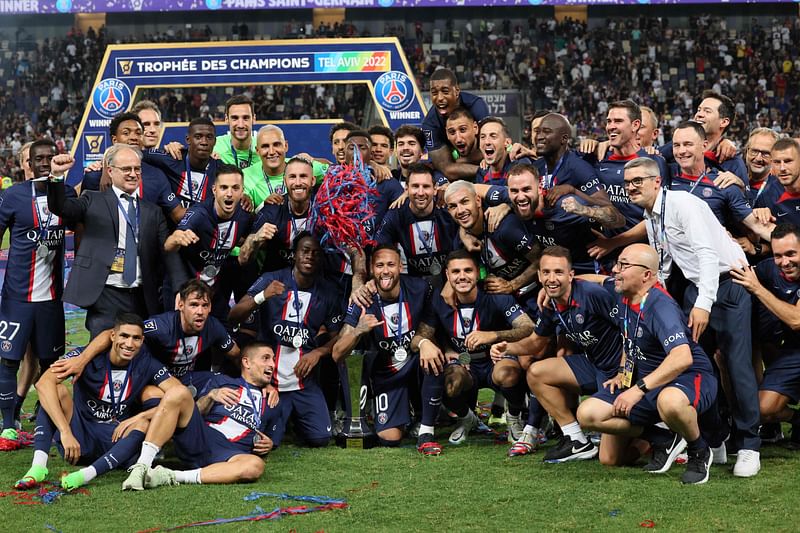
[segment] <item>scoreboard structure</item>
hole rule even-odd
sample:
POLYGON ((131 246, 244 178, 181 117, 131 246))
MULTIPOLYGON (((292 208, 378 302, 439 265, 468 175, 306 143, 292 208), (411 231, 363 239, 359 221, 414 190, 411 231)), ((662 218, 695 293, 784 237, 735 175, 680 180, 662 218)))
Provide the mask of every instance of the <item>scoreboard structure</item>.
MULTIPOLYGON (((108 46, 78 130, 72 152, 78 162, 68 177, 70 184, 80 181, 83 168, 94 161, 100 160, 111 142, 108 126, 113 117, 131 108, 142 90, 156 88, 242 87, 255 85, 342 84, 365 84, 371 97, 372 116, 393 130, 403 124, 420 124, 426 111, 419 89, 397 38, 362 38, 358 39, 326 39, 255 41, 208 43, 112 45, 108 46)), ((328 130, 337 120, 286 120, 269 122, 282 127, 293 153, 306 152, 316 156, 329 156, 328 130)), ((174 140, 184 142, 186 123, 166 123, 162 143, 174 140)), ((218 123, 218 134, 226 133, 226 125, 218 123)))

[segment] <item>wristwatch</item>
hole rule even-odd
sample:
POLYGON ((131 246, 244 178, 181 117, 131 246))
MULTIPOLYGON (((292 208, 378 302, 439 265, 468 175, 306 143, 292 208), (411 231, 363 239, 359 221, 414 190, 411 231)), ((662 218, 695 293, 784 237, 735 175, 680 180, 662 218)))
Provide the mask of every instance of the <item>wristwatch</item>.
POLYGON ((636 383, 635 385, 644 393, 650 392, 649 391, 649 390, 645 383, 643 379, 639 379, 636 383))

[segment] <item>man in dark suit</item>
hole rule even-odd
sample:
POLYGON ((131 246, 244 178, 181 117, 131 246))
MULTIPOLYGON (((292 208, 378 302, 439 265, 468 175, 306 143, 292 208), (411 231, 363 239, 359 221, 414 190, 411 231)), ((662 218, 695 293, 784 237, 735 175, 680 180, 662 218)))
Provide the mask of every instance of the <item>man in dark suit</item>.
POLYGON ((104 156, 112 181, 112 186, 104 191, 85 191, 79 198, 69 199, 65 197, 64 173, 74 164, 74 159, 65 153, 53 159, 48 187, 48 207, 55 214, 71 222, 83 222, 85 229, 62 300, 87 309, 86 326, 92 337, 113 326, 115 316, 119 311, 134 312, 142 316, 151 316, 162 311, 159 299, 159 286, 163 277, 165 265, 170 278, 175 270, 177 257, 164 251, 163 247, 168 231, 163 212, 155 205, 139 198, 141 174, 141 152, 135 147, 119 144, 108 149, 104 156))

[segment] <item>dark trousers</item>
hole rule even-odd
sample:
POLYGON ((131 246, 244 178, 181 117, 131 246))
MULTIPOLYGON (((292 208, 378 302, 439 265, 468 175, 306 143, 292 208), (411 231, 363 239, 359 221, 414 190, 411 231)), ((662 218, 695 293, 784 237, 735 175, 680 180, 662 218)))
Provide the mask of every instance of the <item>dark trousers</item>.
POLYGON ((104 331, 113 327, 116 315, 125 312, 135 313, 143 319, 148 317, 147 310, 141 288, 131 289, 121 289, 106 285, 102 291, 96 302, 86 310, 85 327, 89 332, 92 339, 104 331))

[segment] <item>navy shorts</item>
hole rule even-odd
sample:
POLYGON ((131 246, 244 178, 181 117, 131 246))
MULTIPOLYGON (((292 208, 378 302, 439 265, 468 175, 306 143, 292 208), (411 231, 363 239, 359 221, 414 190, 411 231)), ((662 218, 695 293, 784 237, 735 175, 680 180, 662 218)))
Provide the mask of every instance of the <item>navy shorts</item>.
POLYGON ((397 372, 392 372, 384 369, 378 372, 373 372, 371 379, 374 405, 374 419, 376 431, 379 432, 391 428, 403 427, 411 422, 409 403, 409 389, 417 390, 420 377, 419 354, 412 354, 407 360, 403 367, 397 372))
POLYGON ((490 357, 470 362, 469 367, 469 371, 474 381, 474 388, 478 389, 485 388, 490 388, 496 391, 500 392, 501 390, 499 386, 493 382, 492 375, 494 368, 494 363, 490 357))
POLYGON ((234 456, 252 453, 253 439, 254 434, 249 430, 242 440, 230 441, 219 431, 209 426, 196 407, 187 427, 177 429, 173 437, 175 444, 176 454, 180 460, 192 468, 201 468, 212 464, 225 462, 234 456))
POLYGON ((763 380, 760 386, 760 390, 773 391, 788 397, 793 403, 797 402, 800 397, 800 352, 792 351, 781 351, 777 357, 772 361, 766 369, 763 380))
POLYGON ((269 422, 264 433, 272 439, 274 447, 278 447, 283 438, 289 418, 294 422, 295 429, 301 438, 307 440, 322 440, 331 438, 331 423, 327 406, 322 390, 315 382, 306 380, 304 389, 289 391, 281 391, 279 395, 279 402, 275 409, 275 416, 269 422))
POLYGON ((61 301, 23 302, 4 299, 0 303, 0 358, 21 361, 30 342, 34 355, 44 361, 56 359, 64 355, 65 339, 65 324, 63 304, 61 301))
MULTIPOLYGON (((81 455, 78 462, 79 465, 89 465, 108 452, 116 443, 112 441, 112 436, 119 423, 115 422, 103 422, 84 420, 79 414, 77 410, 73 409, 73 414, 70 421, 70 428, 73 435, 80 445, 81 455)), ((138 455, 138 450, 134 450, 130 457, 116 457, 121 468, 127 468, 133 465, 138 455)), ((56 431, 54 435, 56 446, 61 456, 64 457, 64 450, 61 440, 60 432, 56 431)))
MULTIPOLYGON (((627 418, 634 425, 650 425, 661 421, 657 406, 657 399, 662 390, 667 387, 675 387, 681 390, 687 397, 689 402, 699 415, 712 406, 716 397, 717 389, 717 379, 712 375, 707 373, 693 372, 686 372, 667 384, 649 391, 633 408, 627 418)), ((623 392, 618 389, 612 394, 605 387, 591 397, 613 404, 617 396, 623 392)))
POLYGON ((599 369, 583 354, 573 354, 562 357, 574 375, 579 386, 581 394, 586 395, 594 394, 601 390, 604 382, 614 377, 617 373, 617 367, 610 371, 604 372, 599 369))

